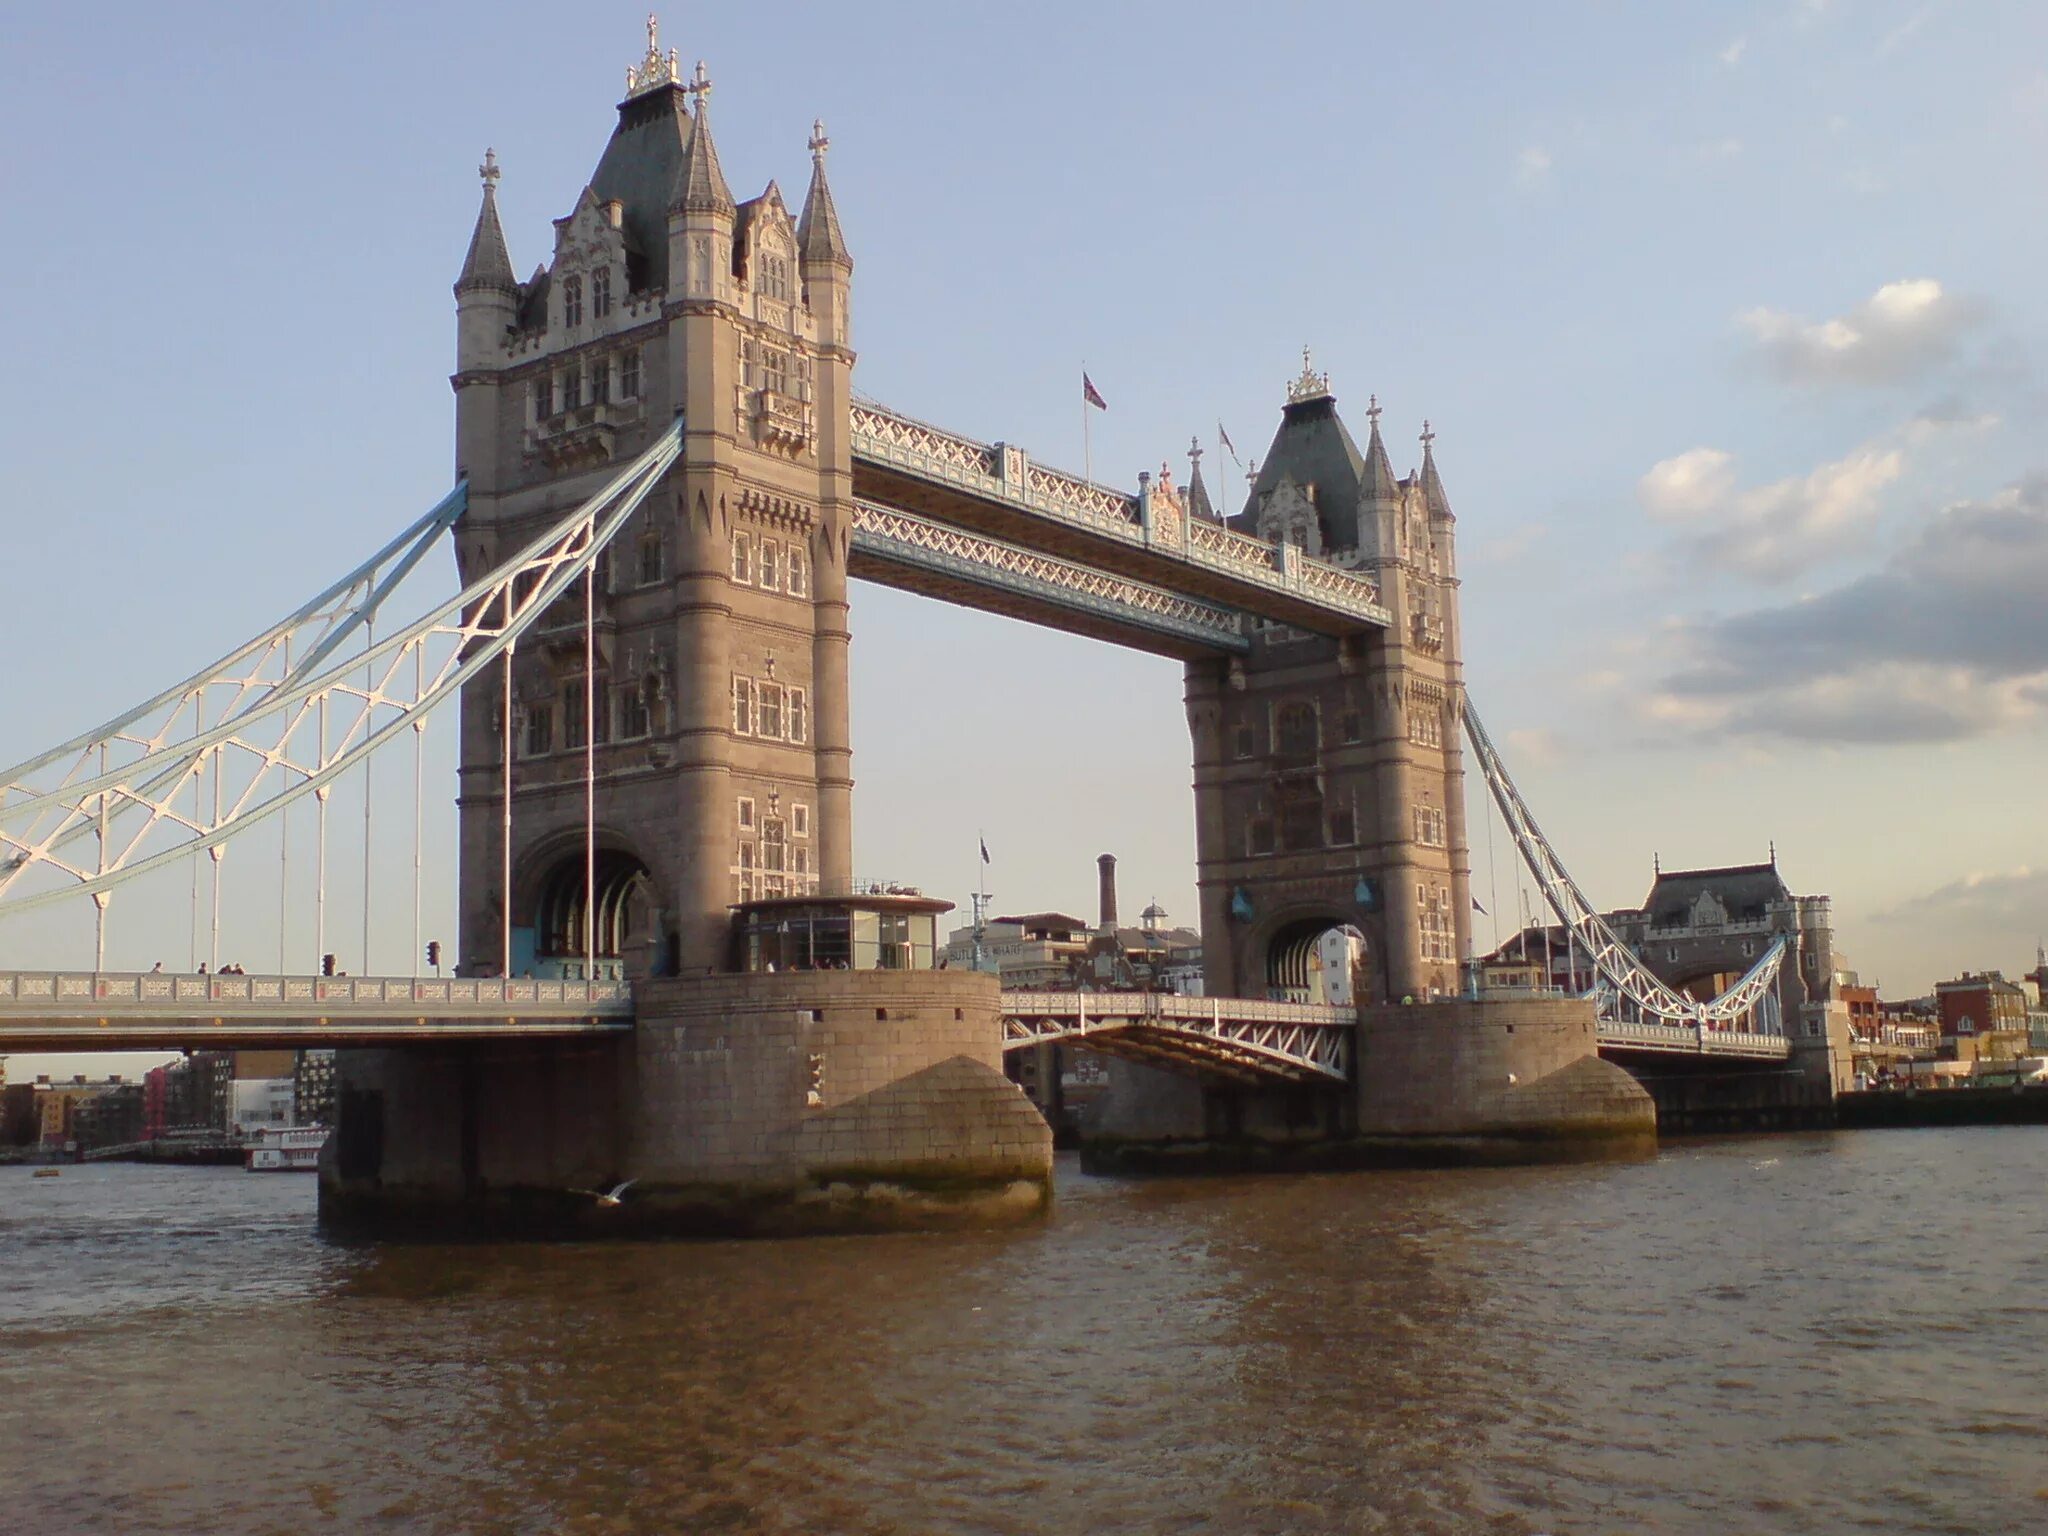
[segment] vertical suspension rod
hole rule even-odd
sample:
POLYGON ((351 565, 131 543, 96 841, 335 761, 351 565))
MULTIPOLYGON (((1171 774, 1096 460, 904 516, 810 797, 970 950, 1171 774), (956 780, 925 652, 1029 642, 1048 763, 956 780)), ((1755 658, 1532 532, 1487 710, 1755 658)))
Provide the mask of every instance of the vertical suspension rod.
POLYGON ((511 946, 512 784, 512 725, 513 667, 516 650, 516 637, 506 648, 502 656, 503 680, 501 711, 502 720, 501 759, 501 977, 510 980, 511 946))
MULTIPOLYGON (((585 863, 586 885, 584 907, 585 984, 596 977, 595 856, 594 818, 596 683, 594 665, 594 604, 596 563, 594 559, 585 569, 585 745, 584 784, 585 796, 585 863)), ((595 540, 595 522, 587 529, 586 538, 595 540)))

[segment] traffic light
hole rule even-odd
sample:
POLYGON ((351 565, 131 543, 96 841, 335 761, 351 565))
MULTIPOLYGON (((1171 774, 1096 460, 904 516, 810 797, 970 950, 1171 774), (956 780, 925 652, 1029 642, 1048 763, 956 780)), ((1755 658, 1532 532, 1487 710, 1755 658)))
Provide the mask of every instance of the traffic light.
POLYGON ((426 947, 426 963, 438 973, 441 963, 441 948, 439 941, 429 940, 426 947))
POLYGON ((333 953, 323 954, 321 961, 321 973, 323 977, 334 977, 336 968, 336 958, 333 953))

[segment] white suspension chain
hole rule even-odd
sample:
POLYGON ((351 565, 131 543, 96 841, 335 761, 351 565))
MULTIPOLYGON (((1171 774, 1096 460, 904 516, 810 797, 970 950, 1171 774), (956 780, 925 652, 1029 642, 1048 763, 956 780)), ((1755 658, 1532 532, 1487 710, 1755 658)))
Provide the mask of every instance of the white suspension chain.
POLYGON ((32 758, 0 780, 0 917, 106 889, 221 843, 327 785, 451 697, 527 630, 592 563, 681 453, 680 420, 599 492, 559 519, 515 554, 413 623, 341 661, 335 651, 450 526, 465 504, 460 489, 381 552, 296 613, 201 673, 92 733, 32 758), (205 772, 219 777, 231 762, 247 780, 210 811, 189 795, 181 808, 176 795, 205 772), (324 625, 319 639, 274 678, 255 669, 310 619, 324 625), (8 894, 31 869, 61 876, 50 889, 8 894), (64 847, 88 834, 99 834, 91 859, 66 858, 64 847), (308 743, 314 724, 331 707, 341 729, 308 743), (230 704, 219 712, 204 707, 209 689, 232 688, 230 704), (55 784, 37 784, 37 776, 70 759, 55 784), (109 746, 125 759, 101 768, 109 746), (135 727, 157 714, 149 735, 135 727), (101 831, 119 820, 121 835, 101 831))
POLYGON ((1671 989, 1649 971, 1585 897, 1535 822, 1467 696, 1463 706, 1464 727, 1504 821, 1551 908, 1585 948, 1600 980, 1598 991, 1602 1015, 1614 1018, 1631 1009, 1640 1018, 1701 1027, 1752 1019, 1769 1023, 1775 1014, 1775 984, 1788 944, 1781 936, 1735 986, 1711 1001, 1701 1001, 1671 989))

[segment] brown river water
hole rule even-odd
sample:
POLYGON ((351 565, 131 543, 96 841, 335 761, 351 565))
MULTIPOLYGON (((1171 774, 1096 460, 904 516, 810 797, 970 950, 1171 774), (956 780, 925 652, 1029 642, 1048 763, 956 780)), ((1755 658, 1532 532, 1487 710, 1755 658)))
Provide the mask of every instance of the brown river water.
POLYGON ((1055 1215, 1026 1231, 742 1244, 348 1247, 318 1237, 309 1177, 95 1165, 45 1180, 0 1167, 0 1530, 46 1533, 309 1532, 1656 1533, 2048 1531, 2048 1130, 1989 1129, 1796 1136, 1671 1144, 1654 1161, 1579 1168, 1144 1181, 1092 1179, 1063 1159, 1055 1215))

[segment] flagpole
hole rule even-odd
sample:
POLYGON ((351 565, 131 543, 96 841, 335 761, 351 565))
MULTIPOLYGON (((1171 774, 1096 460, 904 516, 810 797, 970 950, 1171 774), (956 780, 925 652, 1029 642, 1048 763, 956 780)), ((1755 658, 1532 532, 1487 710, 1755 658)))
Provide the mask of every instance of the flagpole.
POLYGON ((1084 361, 1084 389, 1082 399, 1082 406, 1084 433, 1084 480, 1092 484, 1092 462, 1091 425, 1089 417, 1090 405, 1087 396, 1088 377, 1084 361))

